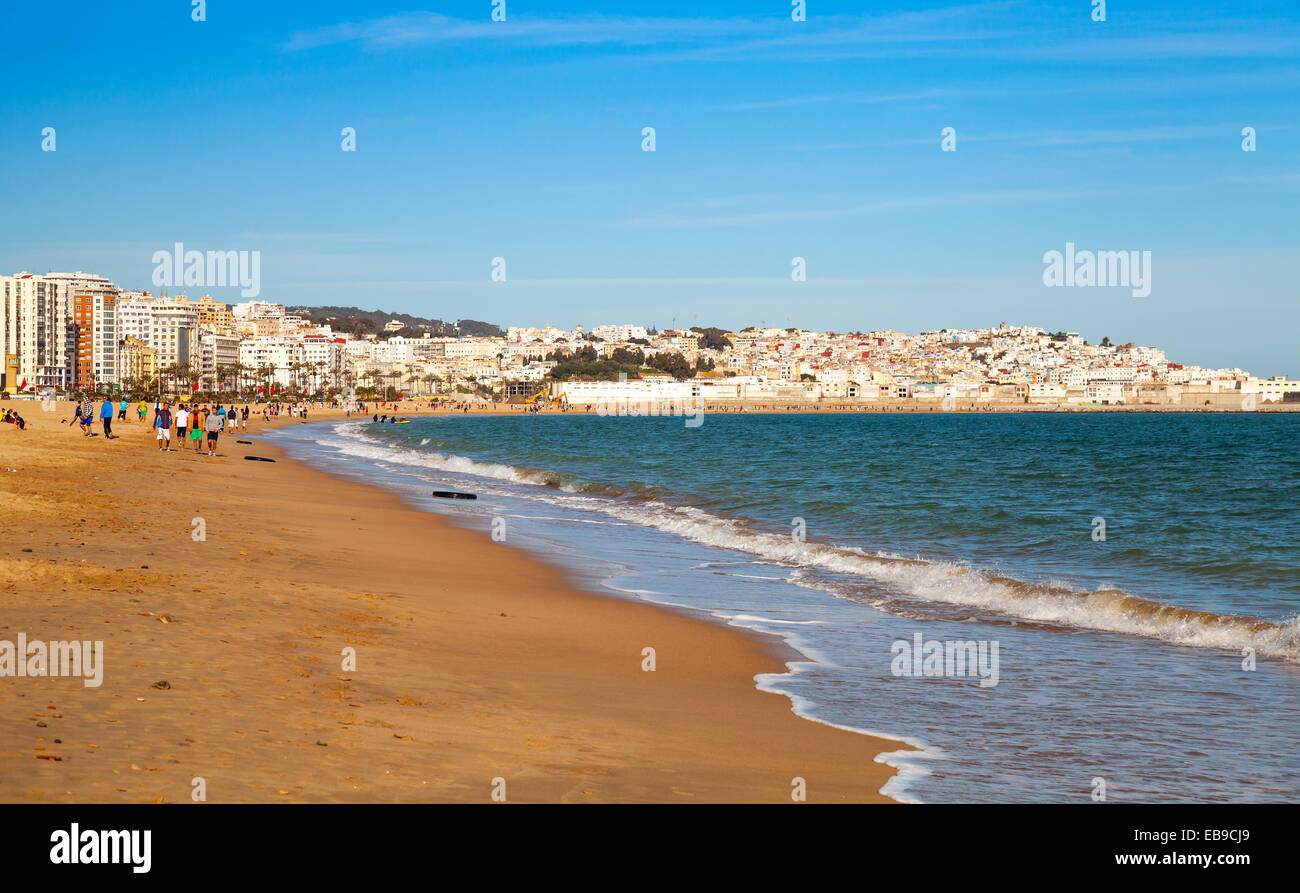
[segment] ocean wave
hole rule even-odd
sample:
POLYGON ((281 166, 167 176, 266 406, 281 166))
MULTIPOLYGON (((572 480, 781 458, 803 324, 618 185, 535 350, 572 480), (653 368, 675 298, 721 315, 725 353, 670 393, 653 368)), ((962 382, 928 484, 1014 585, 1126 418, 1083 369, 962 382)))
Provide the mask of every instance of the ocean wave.
MULTIPOLYGON (((1083 590, 1058 581, 1035 583, 947 561, 907 557, 842 545, 799 541, 790 536, 757 530, 746 520, 722 517, 688 505, 675 505, 640 491, 623 491, 601 484, 597 496, 571 477, 436 452, 380 444, 353 425, 336 428, 350 441, 343 449, 355 456, 545 488, 547 496, 571 508, 600 512, 617 519, 663 531, 700 544, 740 552, 789 567, 820 569, 887 586, 890 590, 920 601, 961 606, 1033 622, 1146 637, 1177 645, 1241 652, 1249 647, 1256 655, 1300 663, 1300 615, 1281 622, 1188 609, 1132 595, 1115 588, 1083 590)), ((890 598, 870 602, 889 612, 890 598)))

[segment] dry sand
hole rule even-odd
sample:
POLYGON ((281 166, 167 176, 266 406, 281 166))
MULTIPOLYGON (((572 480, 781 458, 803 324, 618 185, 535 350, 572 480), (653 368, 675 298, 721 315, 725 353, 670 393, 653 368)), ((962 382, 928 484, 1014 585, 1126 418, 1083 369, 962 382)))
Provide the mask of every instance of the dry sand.
MULTIPOLYGON (((894 771, 873 758, 905 746, 797 718, 785 697, 755 690, 754 674, 782 671, 789 654, 770 641, 693 616, 581 591, 556 568, 401 502, 392 494, 310 469, 263 445, 245 446, 224 434, 219 457, 157 452, 147 424, 118 421, 111 442, 59 424, 72 414, 67 403, 51 414, 26 401, 2 403, 25 413, 28 431, 0 424, 0 598, 0 638, 103 640, 103 685, 90 689, 78 678, 0 678, 0 800, 7 802, 191 802, 194 779, 203 778, 208 802, 489 802, 500 777, 508 802, 791 802, 792 779, 806 779, 808 802, 889 802, 878 792, 894 771), (656 648, 657 671, 642 671, 642 648, 656 648), (356 670, 342 670, 342 649, 356 649, 356 670), (193 519, 202 517, 207 540, 195 541, 193 519), (275 464, 244 461, 244 453, 275 457, 275 464)), ((313 410, 313 422, 341 415, 313 410)), ((247 439, 265 427, 258 416, 247 439)))

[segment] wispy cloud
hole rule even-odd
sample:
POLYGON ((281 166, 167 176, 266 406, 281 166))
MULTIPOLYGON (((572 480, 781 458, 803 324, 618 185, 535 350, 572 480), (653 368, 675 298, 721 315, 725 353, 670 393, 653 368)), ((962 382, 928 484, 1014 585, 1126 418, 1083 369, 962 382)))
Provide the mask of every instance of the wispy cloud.
POLYGON ((284 52, 299 52, 349 44, 371 52, 409 48, 463 44, 540 47, 588 47, 630 51, 650 61, 732 61, 775 58, 806 61, 943 56, 1086 62, 1139 59, 1231 58, 1291 57, 1300 52, 1300 28, 1294 22, 1250 20, 1128 22, 1129 28, 1079 28, 1072 18, 1047 16, 1029 25, 1024 17, 1006 14, 1022 5, 1011 2, 989 2, 868 15, 816 15, 798 24, 785 17, 755 18, 672 18, 599 16, 535 17, 512 15, 506 22, 493 22, 487 17, 465 20, 426 10, 295 31, 280 47, 284 52))
POLYGON ((964 193, 893 198, 834 208, 799 210, 791 208, 779 210, 721 216, 667 215, 635 218, 624 222, 629 226, 674 229, 691 228, 713 228, 810 222, 872 214, 927 208, 1032 201, 1068 201, 1087 197, 1095 198, 1106 194, 1099 190, 1057 189, 1011 189, 964 193))
POLYGON ((789 282, 789 276, 784 274, 762 277, 554 277, 524 278, 512 275, 508 282, 494 282, 484 278, 468 280, 371 280, 343 281, 330 279, 319 282, 290 282, 278 284, 284 288, 318 287, 325 284, 332 288, 367 288, 374 287, 417 288, 434 290, 449 289, 459 290, 470 289, 491 292, 547 286, 582 287, 645 285, 661 286, 678 285, 754 285, 776 282, 789 282))
POLYGON ((1300 68, 1268 68, 1249 72, 1195 76, 1123 78, 1084 78, 1069 82, 1057 80, 1047 83, 1011 87, 996 83, 968 83, 960 87, 944 86, 919 87, 910 91, 812 93, 746 101, 713 107, 724 111, 744 111, 819 105, 838 105, 912 103, 934 100, 951 100, 982 99, 995 100, 1092 94, 1126 96, 1136 94, 1236 92, 1245 89, 1256 91, 1293 91, 1300 80, 1300 68))
POLYGON ((494 40, 534 46, 612 45, 645 46, 748 36, 773 30, 773 23, 746 19, 619 18, 598 16, 582 18, 512 18, 505 22, 458 19, 432 12, 413 12, 400 15, 334 25, 294 33, 282 47, 285 51, 299 51, 340 44, 357 44, 370 51, 413 46, 494 40))
MULTIPOLYGON (((1050 130, 994 132, 960 132, 961 143, 1014 143, 1034 147, 1053 147, 1094 146, 1189 140, 1224 140, 1234 144, 1240 137, 1240 122, 1229 122, 1216 124, 1118 129, 1100 129, 1073 131, 1050 130)), ((941 134, 920 137, 915 136, 884 140, 845 142, 790 146, 785 151, 839 151, 888 148, 939 144, 941 134)), ((1258 132, 1291 130, 1293 125, 1258 125, 1258 132)))
POLYGON ((720 108, 730 111, 742 111, 793 107, 822 104, 880 104, 900 102, 916 102, 939 98, 950 98, 968 95, 972 91, 952 88, 933 88, 918 91, 887 93, 847 93, 827 94, 787 97, 779 99, 753 101, 724 106, 720 108))
POLYGON ((1023 29, 987 28, 989 13, 1012 3, 982 3, 900 13, 854 16, 844 15, 814 16, 806 22, 794 23, 787 18, 667 18, 598 16, 537 18, 513 16, 505 22, 460 19, 433 12, 416 12, 327 26, 295 32, 280 47, 287 53, 352 43, 370 51, 432 45, 494 41, 507 45, 546 46, 598 46, 678 49, 678 58, 722 58, 781 52, 793 49, 912 43, 947 43, 1012 37, 1023 29))
POLYGON ((290 232, 267 233, 263 232, 246 232, 240 234, 240 238, 268 242, 290 241, 359 244, 400 244, 415 241, 411 236, 395 236, 380 234, 356 234, 334 233, 290 232))

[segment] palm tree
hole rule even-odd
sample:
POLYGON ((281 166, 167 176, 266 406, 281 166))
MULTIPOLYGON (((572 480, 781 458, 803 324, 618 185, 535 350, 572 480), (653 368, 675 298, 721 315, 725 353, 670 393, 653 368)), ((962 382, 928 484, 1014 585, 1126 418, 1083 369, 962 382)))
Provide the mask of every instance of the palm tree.
POLYGON ((159 382, 160 389, 165 389, 170 392, 175 390, 175 383, 181 374, 184 368, 180 363, 172 363, 159 370, 160 377, 159 382))
POLYGON ((229 372, 232 377, 232 385, 233 391, 237 394, 242 391, 243 376, 246 371, 246 367, 237 360, 229 366, 229 372))
POLYGON ((369 383, 368 388, 373 392, 375 379, 378 377, 378 373, 372 369, 367 369, 360 374, 360 379, 369 383))
POLYGON ((259 363, 256 368, 255 372, 257 381, 262 389, 264 399, 269 399, 270 393, 270 380, 275 371, 275 367, 269 364, 259 363))

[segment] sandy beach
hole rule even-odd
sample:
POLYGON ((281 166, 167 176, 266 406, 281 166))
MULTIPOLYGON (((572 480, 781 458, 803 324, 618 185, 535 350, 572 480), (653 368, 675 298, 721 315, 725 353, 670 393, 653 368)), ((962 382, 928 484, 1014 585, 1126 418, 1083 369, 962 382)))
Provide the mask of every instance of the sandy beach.
MULTIPOLYGON (((28 429, 0 425, 0 491, 4 506, 2 640, 103 640, 103 685, 87 688, 80 678, 1 678, 0 799, 7 802, 190 802, 199 778, 208 802, 489 802, 503 790, 507 802, 790 802, 794 778, 805 779, 808 802, 891 802, 878 792, 894 772, 874 757, 906 746, 821 725, 795 716, 786 697, 756 690, 754 675, 782 671, 790 653, 770 641, 693 616, 582 591, 554 567, 407 505, 390 493, 313 470, 256 441, 265 424, 255 416, 247 436, 224 434, 218 456, 157 452, 148 424, 116 422, 113 441, 59 423, 73 415, 67 403, 50 412, 23 401, 28 429), (656 671, 642 671, 646 647, 655 648, 656 671), (345 648, 355 649, 355 669, 343 669, 345 648), (274 463, 244 461, 245 453, 277 459, 274 463)), ((340 412, 313 410, 313 422, 340 417, 340 412)))

